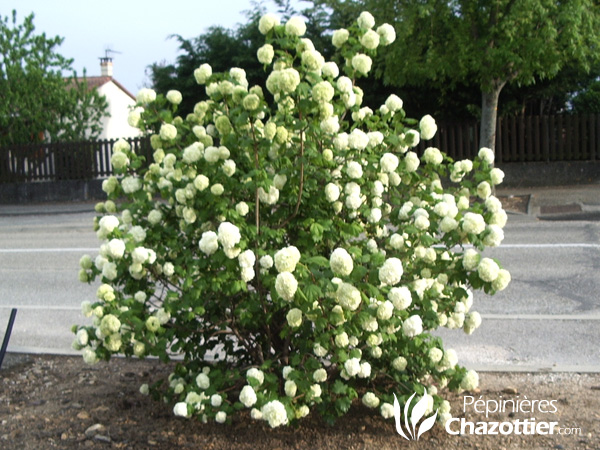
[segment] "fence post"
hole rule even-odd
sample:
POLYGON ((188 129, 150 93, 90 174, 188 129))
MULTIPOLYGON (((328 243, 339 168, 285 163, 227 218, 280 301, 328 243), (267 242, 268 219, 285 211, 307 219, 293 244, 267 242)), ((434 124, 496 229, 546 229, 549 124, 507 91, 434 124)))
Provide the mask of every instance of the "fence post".
POLYGON ((17 309, 13 308, 11 312, 9 320, 5 334, 3 339, 2 346, 0 349, 0 369, 1 369, 3 361, 8 345, 14 322, 16 317, 17 309))

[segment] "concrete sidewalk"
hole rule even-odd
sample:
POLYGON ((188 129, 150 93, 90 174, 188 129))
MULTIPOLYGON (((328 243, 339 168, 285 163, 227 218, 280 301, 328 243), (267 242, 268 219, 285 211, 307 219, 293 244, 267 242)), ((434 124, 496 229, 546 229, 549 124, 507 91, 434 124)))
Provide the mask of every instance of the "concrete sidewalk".
POLYGON ((527 197, 527 215, 543 220, 600 220, 600 184, 591 184, 589 185, 555 186, 541 187, 505 188, 499 186, 496 193, 497 196, 512 197, 527 197))

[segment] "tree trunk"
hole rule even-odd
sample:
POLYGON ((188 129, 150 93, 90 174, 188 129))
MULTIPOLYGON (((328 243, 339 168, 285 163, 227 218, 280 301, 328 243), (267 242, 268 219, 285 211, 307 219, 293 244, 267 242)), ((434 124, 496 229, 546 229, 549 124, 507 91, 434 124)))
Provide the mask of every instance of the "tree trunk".
POLYGON ((497 114, 499 95, 506 82, 502 81, 497 81, 492 84, 492 88, 488 91, 486 90, 482 90, 482 108, 480 132, 480 148, 485 147, 495 150, 497 114))

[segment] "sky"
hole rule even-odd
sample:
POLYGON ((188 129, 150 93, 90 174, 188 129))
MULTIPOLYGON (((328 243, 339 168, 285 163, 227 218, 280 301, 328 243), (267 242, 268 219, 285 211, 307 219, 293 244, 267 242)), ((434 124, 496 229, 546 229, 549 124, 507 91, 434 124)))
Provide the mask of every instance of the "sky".
MULTIPOLYGON (((36 35, 45 32, 47 36, 62 36, 64 41, 57 51, 64 56, 74 59, 73 67, 80 76, 85 68, 88 76, 100 76, 100 57, 104 56, 106 48, 119 52, 111 54, 113 58, 113 77, 134 95, 143 87, 150 87, 150 79, 144 72, 149 64, 163 62, 170 63, 176 60, 178 49, 177 41, 167 37, 176 33, 186 38, 193 38, 205 32, 210 26, 219 25, 232 29, 238 24, 247 22, 243 12, 254 8, 250 0, 174 0, 170 2, 151 0, 104 0, 98 3, 81 0, 3 0, 0 4, 0 16, 10 16, 13 9, 17 11, 17 23, 21 23, 26 16, 33 12, 36 35)), ((269 0, 263 2, 268 12, 277 12, 277 7, 269 0)), ((297 9, 303 9, 299 1, 293 1, 297 9)))

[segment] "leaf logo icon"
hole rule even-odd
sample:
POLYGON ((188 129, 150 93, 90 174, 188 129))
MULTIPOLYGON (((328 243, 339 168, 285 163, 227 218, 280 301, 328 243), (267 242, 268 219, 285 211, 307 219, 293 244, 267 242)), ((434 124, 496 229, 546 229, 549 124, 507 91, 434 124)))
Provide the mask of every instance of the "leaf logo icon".
POLYGON ((408 419, 410 407, 413 399, 417 393, 413 393, 404 406, 403 415, 398 400, 394 393, 394 413, 396 430, 405 440, 419 440, 420 436, 432 428, 435 422, 437 415, 437 410, 434 415, 423 420, 417 432, 416 425, 423 417, 427 408, 427 393, 425 388, 425 392, 423 396, 414 406, 410 415, 410 420, 408 419), (404 424, 401 420, 404 415, 404 424))

